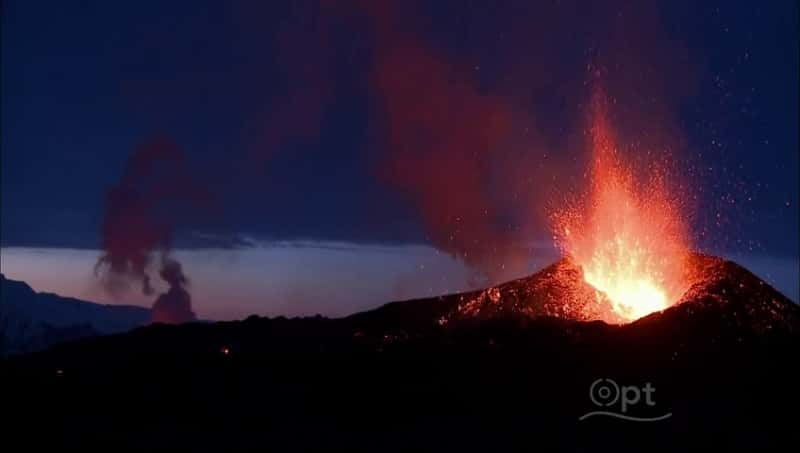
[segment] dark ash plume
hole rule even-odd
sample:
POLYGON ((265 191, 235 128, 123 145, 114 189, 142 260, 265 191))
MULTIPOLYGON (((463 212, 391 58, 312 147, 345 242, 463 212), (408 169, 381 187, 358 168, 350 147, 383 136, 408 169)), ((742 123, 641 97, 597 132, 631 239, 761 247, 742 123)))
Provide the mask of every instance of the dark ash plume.
POLYGON ((191 309, 191 298, 185 287, 188 281, 179 262, 170 256, 171 238, 177 217, 196 208, 209 199, 208 193, 195 183, 187 168, 185 158, 179 147, 167 139, 159 138, 150 141, 136 149, 129 161, 123 177, 118 184, 110 189, 107 194, 102 230, 102 253, 94 269, 106 290, 113 295, 118 295, 134 285, 140 286, 143 294, 150 295, 154 293, 151 276, 154 258, 158 258, 160 278, 169 285, 168 291, 158 297, 153 307, 153 321, 177 323, 196 319, 191 309))
POLYGON ((160 295, 154 303, 152 307, 152 321, 158 323, 165 323, 174 324, 195 321, 197 318, 191 307, 191 296, 184 286, 189 282, 182 270, 180 263, 169 257, 164 257, 159 275, 169 286, 168 291, 160 295))

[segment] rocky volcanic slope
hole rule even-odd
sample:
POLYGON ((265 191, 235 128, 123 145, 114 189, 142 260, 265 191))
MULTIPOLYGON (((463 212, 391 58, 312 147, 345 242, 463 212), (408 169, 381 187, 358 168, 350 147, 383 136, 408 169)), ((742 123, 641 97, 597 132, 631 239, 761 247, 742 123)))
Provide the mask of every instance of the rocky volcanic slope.
MULTIPOLYGON (((583 281, 581 270, 568 259, 564 258, 532 275, 480 291, 401 302, 390 303, 375 310, 350 316, 349 320, 357 324, 386 323, 391 326, 402 328, 421 328, 435 323, 442 327, 493 319, 534 319, 550 317, 564 320, 577 321, 601 320, 611 324, 622 324, 623 320, 615 315, 604 295, 583 281)), ((771 330, 797 331, 800 320, 800 307, 755 275, 733 262, 709 255, 693 254, 689 262, 694 282, 677 304, 661 313, 657 313, 629 325, 628 330, 636 330, 637 326, 674 318, 690 323, 692 316, 712 318, 713 322, 760 332, 771 330)))
POLYGON ((596 300, 595 291, 582 283, 579 269, 563 260, 531 276, 482 291, 396 303, 345 318, 270 319, 253 317, 237 322, 172 326, 155 325, 118 335, 60 345, 45 352, 0 361, 0 374, 10 391, 3 410, 15 414, 9 432, 31 442, 73 447, 118 445, 220 451, 244 446, 270 450, 489 451, 519 450, 624 451, 695 449, 765 451, 791 442, 800 401, 800 375, 794 365, 800 349, 800 308, 739 265, 713 257, 696 255, 692 264, 701 276, 677 305, 626 325, 581 320, 583 304, 596 300), (588 398, 591 384, 599 379, 612 379, 621 386, 651 384, 657 389, 654 406, 638 404, 626 414, 644 417, 672 414, 666 421, 640 424, 613 419, 578 420, 581 415, 597 409, 621 410, 619 406, 599 407, 588 398), (35 429, 38 436, 25 436, 26 429, 35 429))

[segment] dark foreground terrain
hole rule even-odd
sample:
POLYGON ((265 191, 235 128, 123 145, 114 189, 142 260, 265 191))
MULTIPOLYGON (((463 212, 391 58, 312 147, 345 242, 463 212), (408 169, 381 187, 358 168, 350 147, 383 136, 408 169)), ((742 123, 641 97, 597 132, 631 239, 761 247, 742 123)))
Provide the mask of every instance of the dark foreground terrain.
POLYGON ((563 297, 565 262, 530 277, 498 287, 498 292, 482 292, 391 304, 374 311, 343 318, 266 319, 254 317, 238 322, 174 326, 154 325, 128 333, 60 345, 45 352, 9 358, 1 362, 3 398, 3 440, 7 445, 87 447, 112 451, 124 447, 225 451, 245 446, 267 451, 305 450, 376 451, 539 451, 764 450, 797 448, 800 377, 796 365, 800 343, 800 308, 751 274, 733 263, 702 256, 695 265, 707 276, 690 290, 680 305, 623 326, 560 317, 546 305, 563 297), (596 410, 637 418, 661 418, 655 421, 636 421, 600 414, 579 419, 596 410), (559 273, 558 285, 547 279, 559 273))

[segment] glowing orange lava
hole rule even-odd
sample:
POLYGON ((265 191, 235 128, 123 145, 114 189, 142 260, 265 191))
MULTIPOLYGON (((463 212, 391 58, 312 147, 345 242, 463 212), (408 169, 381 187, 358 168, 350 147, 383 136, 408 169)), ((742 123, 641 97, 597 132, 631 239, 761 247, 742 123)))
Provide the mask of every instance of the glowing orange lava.
POLYGON ((606 295, 617 316, 628 321, 672 306, 689 287, 689 277, 686 268, 689 248, 687 230, 675 193, 670 191, 665 183, 665 173, 652 165, 648 166, 646 178, 636 179, 632 167, 623 163, 615 136, 608 119, 607 101, 602 91, 596 90, 592 100, 590 133, 593 159, 590 192, 584 201, 559 210, 555 216, 555 237, 559 246, 582 268, 585 281, 606 295))

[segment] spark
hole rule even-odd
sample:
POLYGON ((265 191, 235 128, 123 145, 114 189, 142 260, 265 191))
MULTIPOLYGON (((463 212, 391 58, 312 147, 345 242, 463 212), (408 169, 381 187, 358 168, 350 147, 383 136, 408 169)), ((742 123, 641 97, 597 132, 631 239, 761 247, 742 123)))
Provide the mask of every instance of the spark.
POLYGON ((558 246, 582 268, 584 280, 609 299, 616 314, 625 320, 634 320, 653 312, 665 309, 676 302, 688 287, 689 278, 685 270, 689 251, 687 230, 676 195, 667 187, 663 171, 656 168, 649 169, 648 184, 642 184, 634 178, 633 171, 621 158, 615 135, 608 120, 607 101, 602 91, 597 91, 593 99, 590 130, 593 159, 590 194, 585 201, 561 209, 556 213, 554 231, 558 246))

